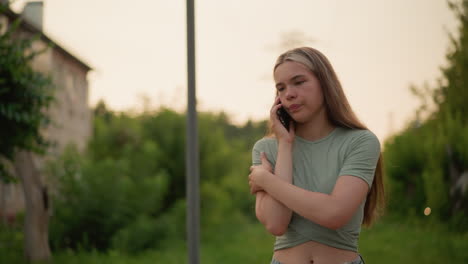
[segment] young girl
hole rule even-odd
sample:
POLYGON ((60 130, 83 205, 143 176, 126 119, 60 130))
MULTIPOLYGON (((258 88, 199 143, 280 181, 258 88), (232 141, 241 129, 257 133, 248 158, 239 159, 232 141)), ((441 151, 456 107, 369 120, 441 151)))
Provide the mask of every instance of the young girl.
POLYGON ((320 52, 312 48, 304 47, 287 51, 279 57, 274 68, 274 78, 276 85, 277 96, 270 112, 270 118, 272 137, 267 137, 257 141, 253 148, 253 165, 250 169, 249 182, 251 193, 256 195, 256 216, 269 232, 276 236, 272 263, 295 264, 320 264, 365 263, 358 253, 358 239, 362 224, 370 225, 382 208, 384 203, 380 145, 376 136, 371 132, 357 119, 350 106, 339 81, 328 59, 320 52), (280 121, 277 112, 282 107, 292 119, 289 125, 289 132, 280 121))

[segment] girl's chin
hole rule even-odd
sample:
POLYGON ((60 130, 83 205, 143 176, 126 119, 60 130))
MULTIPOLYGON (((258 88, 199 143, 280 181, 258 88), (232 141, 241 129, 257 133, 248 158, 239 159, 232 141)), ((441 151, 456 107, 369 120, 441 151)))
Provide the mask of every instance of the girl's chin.
POLYGON ((291 116, 295 123, 300 124, 304 123, 306 122, 305 118, 299 115, 295 115, 291 116))
POLYGON ((298 124, 304 124, 312 122, 314 120, 318 120, 322 119, 318 116, 323 113, 319 112, 321 111, 316 111, 318 112, 310 113, 303 112, 293 113, 291 116, 294 121, 298 124))

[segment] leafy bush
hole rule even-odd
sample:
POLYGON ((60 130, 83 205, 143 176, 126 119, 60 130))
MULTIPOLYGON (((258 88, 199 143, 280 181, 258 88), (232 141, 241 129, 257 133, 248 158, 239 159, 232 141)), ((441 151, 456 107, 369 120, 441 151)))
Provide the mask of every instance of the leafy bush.
MULTIPOLYGON (((86 153, 80 154, 71 146, 62 157, 50 165, 49 173, 55 186, 54 213, 51 223, 51 241, 54 248, 93 249, 104 250, 115 249, 133 254, 149 248, 160 247, 168 240, 183 240, 185 235, 185 127, 183 115, 167 109, 162 109, 157 112, 130 116, 124 113, 117 114, 107 110, 102 103, 95 109, 95 123, 94 134, 86 153)), ((253 196, 249 194, 247 179, 251 147, 244 144, 247 140, 259 139, 262 135, 264 126, 251 122, 241 128, 228 123, 225 115, 202 113, 200 117, 200 171, 201 193, 201 223, 203 227, 220 224, 233 218, 253 218, 253 196)))
POLYGON ((51 221, 50 236, 53 246, 57 248, 88 248, 107 249, 110 245, 110 240, 116 232, 127 225, 131 224, 137 215, 150 215, 157 212, 162 198, 165 193, 168 180, 166 174, 160 173, 147 178, 133 179, 127 174, 129 165, 124 161, 117 161, 110 159, 104 159, 93 163, 88 161, 79 162, 79 155, 72 151, 67 151, 60 163, 55 164, 54 171, 62 171, 59 173, 57 195, 54 201, 54 215, 51 221), (74 164, 72 168, 65 163, 74 164))

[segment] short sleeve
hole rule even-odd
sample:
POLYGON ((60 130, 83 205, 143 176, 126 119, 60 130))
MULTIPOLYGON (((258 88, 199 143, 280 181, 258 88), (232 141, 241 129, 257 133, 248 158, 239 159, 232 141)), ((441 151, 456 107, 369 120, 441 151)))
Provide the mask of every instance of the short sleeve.
POLYGON ((350 143, 349 147, 344 159, 343 165, 338 176, 344 176, 346 175, 359 177, 365 181, 371 188, 374 177, 376 167, 380 154, 380 144, 378 138, 371 132, 367 130, 364 130, 356 136, 350 143))
POLYGON ((252 151, 252 165, 261 165, 261 152, 265 152, 266 155, 268 160, 274 168, 275 162, 276 164, 277 146, 276 139, 272 138, 268 138, 266 137, 257 141, 254 145, 252 151))
POLYGON ((254 144, 252 151, 252 165, 261 165, 261 152, 265 152, 266 144, 264 143, 266 143, 264 139, 261 139, 254 144))

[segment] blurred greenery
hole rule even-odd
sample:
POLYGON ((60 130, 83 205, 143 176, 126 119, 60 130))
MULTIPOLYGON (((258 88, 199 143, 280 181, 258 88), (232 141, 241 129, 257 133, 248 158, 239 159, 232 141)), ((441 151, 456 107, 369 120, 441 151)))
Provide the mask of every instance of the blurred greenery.
MULTIPOLYGON (((170 109, 160 109, 153 113, 144 113, 134 116, 124 113, 115 113, 106 109, 106 105, 102 102, 95 108, 94 133, 86 153, 80 154, 73 146, 69 146, 61 157, 48 166, 49 181, 53 186, 56 194, 53 205, 54 213, 50 223, 50 240, 54 250, 70 249, 103 250, 117 249, 132 254, 151 248, 157 248, 168 239, 183 239, 185 234, 185 145, 183 141, 185 130, 185 116, 170 109)), ((246 178, 251 158, 251 147, 256 139, 261 138, 266 128, 266 122, 249 122, 242 126, 232 125, 225 114, 202 113, 199 117, 200 141, 201 213, 202 227, 221 225, 226 221, 226 215, 230 218, 254 220, 253 211, 253 198, 248 192, 246 178), (244 168, 243 173, 239 173, 239 168, 244 168)))
MULTIPOLYGON (((422 219, 410 217, 403 218, 386 216, 370 229, 363 229, 360 241, 360 252, 367 263, 391 264, 396 263, 419 263, 434 264, 442 262, 447 263, 468 263, 468 252, 465 247, 468 237, 467 233, 452 232, 442 223, 429 216, 422 219)), ((260 224, 236 220, 214 227, 204 227, 201 245, 201 263, 213 264, 218 263, 234 264, 239 263, 268 263, 272 256, 272 249, 274 238, 266 232, 260 224)), ((174 264, 187 263, 186 244, 182 239, 167 240, 157 248, 149 249, 136 254, 130 254, 117 248, 104 251, 93 250, 71 249, 61 250, 55 253, 54 262, 72 264, 84 263, 95 264, 132 264, 163 263, 174 264)), ((6 232, 0 231, 0 241, 6 241, 17 235, 16 240, 8 240, 14 243, 0 244, 0 263, 27 264, 22 258, 21 241, 21 232, 6 232)))
POLYGON ((387 188, 390 194, 389 205, 389 211, 405 215, 417 215, 424 218, 422 213, 425 207, 430 207, 433 214, 450 226, 453 230, 468 231, 468 92, 468 46, 468 1, 464 0, 458 4, 448 3, 459 19, 460 23, 458 37, 450 36, 452 43, 447 55, 448 66, 442 67, 442 76, 437 87, 411 87, 412 92, 421 99, 421 106, 417 111, 414 119, 405 130, 388 139, 385 143, 384 150, 384 157, 387 179, 387 188))

